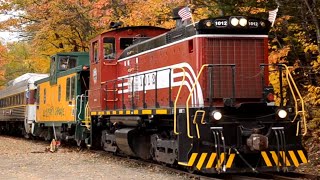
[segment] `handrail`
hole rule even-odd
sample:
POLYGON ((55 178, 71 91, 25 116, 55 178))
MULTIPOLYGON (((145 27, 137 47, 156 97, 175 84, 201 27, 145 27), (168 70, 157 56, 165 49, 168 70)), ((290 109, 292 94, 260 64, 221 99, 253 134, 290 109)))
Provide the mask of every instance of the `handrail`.
MULTIPOLYGON (((186 103, 186 108, 187 124, 187 134, 189 138, 193 138, 193 137, 190 133, 190 124, 189 120, 190 122, 189 115, 189 102, 192 95, 194 91, 196 85, 199 81, 200 75, 201 75, 203 70, 205 67, 214 66, 229 66, 233 67, 236 65, 234 64, 216 64, 218 65, 212 64, 203 64, 196 78, 188 97, 186 103)), ((233 88, 235 88, 234 86, 233 88)))
MULTIPOLYGON (((155 76, 159 75, 158 74, 158 72, 166 71, 167 70, 171 71, 173 69, 169 68, 164 68, 166 69, 154 70, 146 72, 142 72, 138 73, 130 74, 125 77, 123 77, 119 79, 114 79, 105 81, 100 83, 102 85, 106 85, 106 87, 108 83, 113 83, 114 85, 114 89, 118 90, 117 86, 116 88, 116 84, 118 81, 122 84, 120 89, 122 89, 122 100, 124 100, 123 91, 124 84, 124 80, 127 79, 132 78, 132 83, 131 81, 132 87, 131 91, 132 105, 130 106, 134 107, 135 106, 134 103, 133 99, 134 99, 133 93, 135 93, 134 88, 134 82, 136 79, 136 78, 141 76, 142 78, 143 88, 145 88, 146 84, 145 83, 145 78, 147 74, 153 74, 154 72, 155 76)), ((159 106, 158 105, 157 98, 157 93, 158 89, 157 85, 157 81, 155 81, 156 85, 155 83, 155 107, 159 106)), ((147 106, 145 102, 143 102, 143 107, 146 108, 147 106)), ((169 102, 171 98, 171 94, 169 91, 169 102)), ((124 109, 125 105, 123 103, 122 108, 124 109)), ((109 89, 105 88, 103 89, 107 90, 109 89)), ((145 89, 143 89, 143 91, 144 93, 145 89)), ((142 95, 145 96, 145 93, 142 95)), ((170 86, 169 89, 171 88, 170 86)), ((115 90, 114 93, 116 92, 115 90)), ((115 93, 114 96, 115 98, 115 93)), ((154 77, 156 78, 158 77, 154 77)), ((115 103, 114 104, 115 106, 115 103)))
MULTIPOLYGON (((303 122, 304 126, 304 133, 301 135, 305 136, 307 133, 307 126, 305 112, 304 101, 301 95, 289 70, 288 66, 284 65, 286 64, 281 64, 286 70, 286 76, 290 90, 293 95, 293 96, 295 103, 295 116, 293 120, 290 122, 294 122, 299 114, 302 113, 301 117, 302 117, 303 122), (299 97, 299 98, 301 105, 301 111, 298 110, 298 101, 294 94, 294 90, 296 92, 299 97), (293 88, 292 86, 293 84, 293 88)), ((299 128, 297 128, 296 136, 297 135, 298 137, 299 132, 299 128)), ((297 127, 298 126, 301 124, 297 123, 297 127)))
POLYGON ((204 123, 205 111, 203 110, 197 110, 194 117, 193 124, 197 125, 196 126, 196 130, 198 139, 200 139, 200 133, 198 123, 196 122, 197 116, 198 113, 202 113, 201 122, 200 120, 201 124, 206 124, 204 123))
POLYGON ((89 102, 87 102, 85 110, 85 117, 84 121, 81 122, 85 123, 84 127, 85 125, 87 129, 90 129, 90 124, 89 123, 91 122, 91 118, 89 114, 89 102))
POLYGON ((190 92, 186 102, 186 108, 187 124, 187 134, 189 138, 193 138, 193 137, 190 133, 190 124, 189 120, 190 122, 189 117, 189 102, 194 90, 196 85, 198 82, 200 75, 201 75, 204 68, 209 66, 211 64, 204 64, 201 68, 197 76, 190 92))
POLYGON ((177 118, 176 120, 177 116, 176 118, 177 112, 177 102, 180 95, 180 93, 184 84, 185 80, 185 69, 181 67, 177 67, 179 68, 175 68, 172 70, 180 68, 181 70, 182 68, 183 74, 183 78, 176 97, 175 99, 174 106, 174 134, 178 135, 179 133, 177 131, 177 118))

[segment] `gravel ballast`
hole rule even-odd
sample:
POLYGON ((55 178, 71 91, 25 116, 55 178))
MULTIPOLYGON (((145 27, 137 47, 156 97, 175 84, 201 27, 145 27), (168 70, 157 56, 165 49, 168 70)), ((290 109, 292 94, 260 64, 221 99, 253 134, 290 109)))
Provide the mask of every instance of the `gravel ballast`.
POLYGON ((84 151, 79 151, 75 148, 65 147, 60 147, 58 151, 54 153, 45 150, 49 147, 49 142, 33 141, 20 138, 4 137, 0 135, 0 175, 1 179, 53 179, 57 180, 61 179, 65 180, 72 179, 106 179, 110 180, 119 179, 133 179, 154 180, 158 179, 165 180, 188 179, 187 178, 175 173, 167 171, 156 166, 148 165, 144 165, 140 163, 132 162, 128 159, 119 158, 107 153, 98 153, 86 150, 84 151))

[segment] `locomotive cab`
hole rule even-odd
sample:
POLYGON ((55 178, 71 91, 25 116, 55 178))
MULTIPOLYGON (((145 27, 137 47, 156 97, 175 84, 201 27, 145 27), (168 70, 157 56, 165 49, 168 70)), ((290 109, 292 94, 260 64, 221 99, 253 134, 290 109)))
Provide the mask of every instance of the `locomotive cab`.
MULTIPOLYGON (((93 97, 89 101, 90 108, 93 110, 105 110, 109 106, 114 108, 118 108, 122 107, 122 105, 115 95, 117 90, 115 79, 117 78, 118 74, 118 60, 121 55, 125 49, 135 43, 140 42, 145 40, 159 35, 164 33, 169 30, 163 28, 144 26, 140 26, 136 27, 126 27, 114 29, 105 32, 99 35, 93 39, 90 43, 90 60, 91 74, 93 75, 90 80, 91 88, 90 86, 89 96, 93 97)), ((127 64, 125 68, 129 71, 133 71, 129 68, 134 68, 134 64, 127 64)))

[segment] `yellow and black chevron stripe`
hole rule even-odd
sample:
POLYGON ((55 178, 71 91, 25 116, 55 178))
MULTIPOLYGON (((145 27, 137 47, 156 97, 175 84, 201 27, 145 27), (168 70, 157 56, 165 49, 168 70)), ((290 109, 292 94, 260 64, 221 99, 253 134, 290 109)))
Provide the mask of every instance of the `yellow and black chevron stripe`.
POLYGON ((134 110, 115 110, 97 111, 92 111, 91 114, 92 116, 99 115, 168 115, 173 113, 172 109, 138 109, 134 110))
POLYGON ((262 151, 261 154, 267 167, 278 166, 293 166, 297 167, 302 163, 307 163, 308 161, 306 156, 302 150, 291 150, 284 152, 285 151, 280 151, 278 154, 278 151, 262 151))
POLYGON ((210 168, 214 168, 218 169, 223 167, 224 161, 226 162, 226 168, 231 168, 235 155, 234 153, 229 154, 221 153, 220 155, 216 153, 192 153, 187 163, 181 162, 179 162, 180 165, 189 166, 194 166, 199 170, 201 170, 203 168, 209 169, 210 168))

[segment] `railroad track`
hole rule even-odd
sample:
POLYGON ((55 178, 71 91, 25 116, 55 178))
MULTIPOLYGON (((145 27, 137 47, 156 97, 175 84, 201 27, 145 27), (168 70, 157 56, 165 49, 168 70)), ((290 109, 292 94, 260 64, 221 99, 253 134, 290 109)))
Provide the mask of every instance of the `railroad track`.
MULTIPOLYGON (((266 173, 256 174, 252 173, 240 174, 226 174, 204 175, 192 173, 185 170, 179 169, 165 165, 154 163, 156 162, 146 161, 139 159, 133 158, 129 158, 125 156, 115 155, 113 153, 107 152, 100 150, 94 150, 80 149, 85 152, 88 151, 99 154, 99 155, 104 156, 112 157, 116 161, 122 160, 123 161, 127 161, 141 166, 160 169, 167 172, 174 173, 183 177, 187 179, 206 180, 220 180, 224 179, 243 180, 268 180, 272 179, 279 180, 296 180, 300 179, 307 180, 320 180, 320 176, 309 174, 298 173, 294 172, 286 173, 266 173)), ((74 151, 80 151, 79 148, 67 143, 63 143, 63 148, 68 149, 74 151)), ((48 144, 49 147, 49 142, 45 142, 42 140, 30 140, 18 137, 14 137, 6 136, 15 139, 21 139, 30 141, 35 143, 48 144)), ((39 151, 31 153, 44 153, 39 151)))
MULTIPOLYGON (((307 180, 320 180, 320 176, 309 174, 298 173, 294 172, 284 173, 272 173, 274 174, 268 173, 270 174, 264 173, 258 174, 254 173, 236 174, 224 174, 206 175, 196 174, 185 171, 187 170, 182 170, 172 167, 163 165, 148 161, 140 160, 142 159, 129 158, 130 160, 131 161, 147 167, 154 166, 152 167, 157 167, 166 171, 167 171, 178 174, 187 178, 199 180, 230 180, 228 179, 237 180, 272 180, 270 179, 277 180, 302 180, 300 179, 307 180)), ((103 155, 114 156, 110 153, 104 151, 96 150, 93 152, 98 153, 99 153, 103 155)), ((119 156, 115 156, 120 159, 128 160, 128 157, 119 156)))

